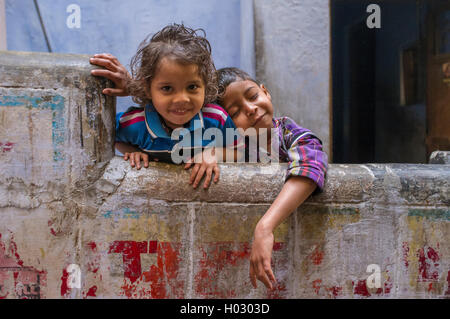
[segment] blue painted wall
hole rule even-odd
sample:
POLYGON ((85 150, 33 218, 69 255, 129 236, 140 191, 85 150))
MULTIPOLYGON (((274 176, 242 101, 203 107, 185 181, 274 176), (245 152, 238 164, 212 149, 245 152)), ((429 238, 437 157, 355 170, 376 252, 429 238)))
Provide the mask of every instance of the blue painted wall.
MULTIPOLYGON (((7 44, 8 50, 48 52, 49 45, 52 52, 90 54, 106 52, 113 54, 127 67, 139 44, 148 34, 153 33, 170 23, 181 23, 194 28, 203 28, 212 46, 213 56, 217 68, 228 66, 241 67, 254 75, 253 12, 251 0, 173 0, 169 1, 159 0, 40 0, 36 1, 42 20, 41 26, 34 0, 6 0, 7 44), (81 27, 70 29, 65 22, 71 13, 66 11, 69 4, 78 4, 81 10, 81 27), (48 46, 44 34, 43 29, 47 32, 48 46)), ((118 98, 117 108, 120 112, 133 103, 130 98, 118 98)))

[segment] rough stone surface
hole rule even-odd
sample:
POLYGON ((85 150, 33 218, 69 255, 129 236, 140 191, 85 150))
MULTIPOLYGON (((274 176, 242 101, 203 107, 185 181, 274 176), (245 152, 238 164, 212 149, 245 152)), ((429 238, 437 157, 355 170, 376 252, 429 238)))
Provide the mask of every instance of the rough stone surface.
POLYGON ((429 164, 450 164, 450 151, 434 151, 430 156, 429 164))
POLYGON ((9 128, 1 131, 0 139, 9 141, 0 153, 0 298, 450 298, 450 165, 380 164, 352 165, 330 165, 324 191, 310 198, 276 229, 273 251, 273 269, 278 282, 275 289, 269 292, 260 282, 257 289, 252 288, 248 276, 250 251, 254 226, 273 201, 283 186, 286 165, 220 164, 221 179, 207 190, 192 190, 188 184, 189 172, 180 166, 152 162, 148 169, 134 170, 121 157, 112 157, 113 107, 100 93, 102 86, 89 76, 90 65, 83 64, 85 57, 67 57, 68 67, 62 67, 65 56, 54 55, 54 78, 66 79, 67 87, 53 82, 44 54, 38 82, 44 94, 36 95, 36 87, 17 76, 26 60, 36 59, 20 54, 0 59, 0 121, 9 128), (55 152, 55 137, 44 129, 54 121, 46 108, 20 104, 21 100, 5 99, 3 92, 17 96, 49 96, 49 92, 65 97, 62 109, 65 126, 55 152), (371 288, 366 282, 369 264, 379 266, 380 286, 371 288), (31 113, 32 133, 27 125, 12 125, 9 120, 15 114, 10 108, 26 117, 31 113), (76 272, 71 269, 75 265, 80 275, 77 287, 76 272), (19 67, 16 73, 11 66, 14 59, 19 67), (71 84, 74 78, 79 79, 78 88, 71 84), (79 122, 86 123, 81 133, 79 122), (19 143, 28 143, 22 149, 19 143), (84 142, 92 137, 92 143, 84 142))

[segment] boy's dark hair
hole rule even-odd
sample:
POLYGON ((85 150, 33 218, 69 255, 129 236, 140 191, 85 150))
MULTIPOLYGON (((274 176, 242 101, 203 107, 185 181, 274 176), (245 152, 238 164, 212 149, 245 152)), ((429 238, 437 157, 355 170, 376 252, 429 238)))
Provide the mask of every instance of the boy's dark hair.
POLYGON ((194 64, 198 66, 199 75, 203 79, 205 87, 205 104, 214 101, 217 96, 217 87, 216 70, 211 55, 211 47, 209 42, 203 29, 192 29, 181 24, 173 24, 167 26, 152 36, 147 36, 140 44, 137 52, 132 59, 130 65, 132 75, 132 79, 128 84, 128 90, 133 97, 133 101, 143 106, 150 102, 146 94, 146 88, 148 89, 157 70, 160 60, 164 57, 171 57, 183 64, 194 64), (197 31, 201 31, 204 35, 199 35, 197 31))
POLYGON ((227 68, 222 68, 217 71, 218 90, 217 103, 221 105, 223 96, 227 88, 231 83, 239 81, 248 81, 246 80, 252 81, 259 85, 260 84, 247 73, 239 68, 233 67, 225 67, 227 68))

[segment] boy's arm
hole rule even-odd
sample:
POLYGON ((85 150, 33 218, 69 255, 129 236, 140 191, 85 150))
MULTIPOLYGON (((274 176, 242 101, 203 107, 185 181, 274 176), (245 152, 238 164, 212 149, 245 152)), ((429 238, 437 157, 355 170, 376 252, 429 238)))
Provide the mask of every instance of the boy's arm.
POLYGON ((91 71, 91 74, 95 76, 102 76, 110 80, 115 84, 115 88, 105 88, 102 93, 107 95, 114 96, 127 96, 129 95, 127 87, 128 82, 131 78, 131 76, 128 72, 126 68, 119 62, 117 58, 110 54, 102 53, 104 54, 97 54, 92 58, 90 58, 90 63, 101 66, 105 67, 107 69, 96 69, 91 71))
POLYGON ((250 278, 253 285, 256 289, 256 278, 265 284, 267 288, 272 289, 272 282, 276 282, 271 267, 271 258, 274 241, 273 233, 276 227, 290 215, 299 206, 310 196, 317 186, 315 182, 307 177, 295 176, 291 176, 286 182, 275 200, 267 211, 257 224, 255 230, 250 259, 250 278))

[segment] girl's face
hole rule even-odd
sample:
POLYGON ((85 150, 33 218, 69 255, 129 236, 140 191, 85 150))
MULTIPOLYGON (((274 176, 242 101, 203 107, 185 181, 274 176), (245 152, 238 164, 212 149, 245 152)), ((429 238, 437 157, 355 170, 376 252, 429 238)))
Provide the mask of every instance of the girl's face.
POLYGON ((164 119, 167 125, 173 129, 181 127, 192 119, 200 110, 204 104, 205 96, 205 87, 204 82, 198 72, 198 66, 194 64, 182 64, 173 59, 165 57, 159 63, 156 73, 151 82, 149 90, 147 92, 147 97, 151 99, 156 110, 164 119))
POLYGON ((228 85, 222 99, 222 105, 229 114, 237 127, 245 130, 250 127, 254 127, 258 131, 259 128, 265 128, 269 129, 272 127, 273 109, 270 95, 264 85, 259 85, 252 81, 248 80, 236 81, 228 85))

